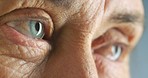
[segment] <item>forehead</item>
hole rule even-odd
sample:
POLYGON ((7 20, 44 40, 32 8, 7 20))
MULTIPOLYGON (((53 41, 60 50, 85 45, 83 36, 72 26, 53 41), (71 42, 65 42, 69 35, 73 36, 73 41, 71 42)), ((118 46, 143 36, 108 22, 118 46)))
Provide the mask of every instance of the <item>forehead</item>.
POLYGON ((112 9, 114 11, 124 11, 122 12, 127 11, 130 13, 131 12, 140 11, 138 12, 143 12, 143 5, 141 0, 114 0, 110 1, 110 4, 109 9, 111 10, 112 9))
MULTIPOLYGON (((6 13, 11 11, 12 10, 19 8, 23 8, 24 6, 27 7, 33 7, 42 8, 46 10, 50 9, 51 10, 62 10, 58 8, 63 8, 69 10, 70 10, 69 13, 72 12, 70 13, 75 12, 73 11, 77 9, 81 6, 88 8, 88 7, 92 6, 92 3, 98 2, 100 1, 101 4, 101 1, 102 0, 0 0, 0 16, 6 13), (48 7, 52 7, 52 9, 50 8, 48 7), (41 6, 42 5, 44 6, 41 6)), ((105 0, 105 6, 104 6, 106 11, 105 16, 106 14, 107 18, 110 16, 114 15, 118 15, 122 14, 119 12, 125 13, 123 14, 128 14, 128 16, 133 13, 135 14, 132 14, 136 17, 137 16, 142 17, 143 13, 144 14, 142 2, 141 0, 105 0)), ((99 5, 95 5, 95 7, 99 7, 99 5)), ((91 11, 90 9, 89 11, 91 11)))
MULTIPOLYGON (((34 6, 39 4, 44 5, 45 3, 47 7, 49 5, 47 4, 48 2, 50 7, 50 3, 51 4, 55 5, 59 7, 63 7, 67 8, 71 6, 77 6, 79 4, 87 5, 91 5, 91 3, 100 1, 101 3, 101 0, 29 0, 31 1, 27 0, 0 0, 0 6, 5 6, 1 8, 11 8, 8 6, 14 5, 14 3, 16 7, 20 7, 24 5, 24 4, 28 4, 28 6, 34 5, 34 6)), ((130 8, 132 9, 136 9, 134 8, 140 9, 141 7, 140 8, 141 4, 140 5, 141 1, 142 0, 105 0, 107 6, 109 3, 114 4, 108 7, 112 7, 117 8, 117 6, 119 6, 118 8, 121 8, 117 10, 119 10, 124 7, 126 7, 126 9, 130 8)))
POLYGON ((141 0, 121 0, 123 1, 117 0, 112 0, 114 1, 110 1, 110 3, 105 15, 107 16, 105 17, 109 20, 106 21, 118 23, 123 23, 121 22, 126 23, 136 23, 134 22, 139 23, 143 24, 141 23, 143 23, 144 13, 143 5, 141 0))
POLYGON ((49 1, 56 5, 57 6, 59 6, 67 8, 71 6, 75 1, 76 0, 46 0, 49 1))

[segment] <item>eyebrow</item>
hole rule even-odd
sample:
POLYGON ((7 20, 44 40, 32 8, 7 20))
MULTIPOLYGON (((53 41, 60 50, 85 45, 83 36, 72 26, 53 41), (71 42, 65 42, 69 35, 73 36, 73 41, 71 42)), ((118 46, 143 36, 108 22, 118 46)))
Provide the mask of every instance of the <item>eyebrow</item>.
POLYGON ((119 12, 121 13, 116 13, 112 14, 110 18, 109 19, 110 22, 119 23, 143 23, 144 19, 143 15, 142 14, 137 12, 130 13, 126 13, 122 12, 124 13, 119 12))

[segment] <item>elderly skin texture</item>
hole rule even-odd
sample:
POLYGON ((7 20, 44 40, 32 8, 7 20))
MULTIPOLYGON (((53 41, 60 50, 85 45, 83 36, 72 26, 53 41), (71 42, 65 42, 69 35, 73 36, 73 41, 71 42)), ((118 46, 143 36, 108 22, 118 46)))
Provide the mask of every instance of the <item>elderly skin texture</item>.
POLYGON ((143 8, 141 0, 0 0, 0 78, 129 78, 128 59, 131 50, 136 44, 140 37, 142 33, 142 28, 143 8), (21 20, 25 19, 30 20, 35 19, 43 19, 38 17, 45 17, 48 22, 47 25, 46 33, 49 33, 42 39, 35 39, 21 33, 8 25, 7 22, 17 20, 21 20), (104 46, 104 44, 113 43, 113 44, 118 42, 127 45, 129 49, 124 51, 122 57, 118 60, 112 61, 105 56, 111 51, 107 51, 109 47, 94 49, 95 46, 104 46), (126 17, 131 14, 136 18, 126 17))

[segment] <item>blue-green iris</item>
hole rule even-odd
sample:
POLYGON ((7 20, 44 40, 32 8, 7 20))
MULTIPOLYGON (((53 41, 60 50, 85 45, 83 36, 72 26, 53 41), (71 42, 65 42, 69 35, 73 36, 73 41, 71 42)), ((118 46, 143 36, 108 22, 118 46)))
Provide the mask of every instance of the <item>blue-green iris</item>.
POLYGON ((44 28, 42 23, 38 21, 32 21, 34 20, 30 21, 28 26, 29 26, 31 34, 34 38, 43 38, 44 34, 44 28))

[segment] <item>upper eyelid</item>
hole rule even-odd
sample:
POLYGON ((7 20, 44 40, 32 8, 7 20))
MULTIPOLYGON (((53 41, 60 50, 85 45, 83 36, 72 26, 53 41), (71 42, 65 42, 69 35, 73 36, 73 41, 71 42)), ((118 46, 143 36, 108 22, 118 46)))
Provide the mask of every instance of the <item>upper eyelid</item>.
MULTIPOLYGON (((10 17, 12 16, 7 16, 11 19, 6 19, 5 21, 5 19, 1 21, 0 19, 0 24, 9 23, 7 22, 16 21, 23 21, 21 22, 30 20, 39 21, 43 23, 51 22, 46 18, 42 17, 38 16, 39 17, 33 16, 28 16, 22 15, 24 16, 15 16, 15 19, 14 17, 13 19, 14 16, 10 17)), ((7 18, 6 16, 5 18, 7 18)))
POLYGON ((11 12, 0 17, 0 24, 3 24, 10 21, 19 20, 31 20, 31 19, 40 21, 44 22, 42 21, 51 22, 52 21, 49 15, 45 12, 43 10, 37 9, 33 10, 35 9, 18 9, 20 10, 15 10, 11 12))
POLYGON ((122 31, 115 29, 117 28, 113 28, 111 29, 110 29, 103 34, 103 35, 99 37, 94 40, 93 40, 92 44, 92 48, 95 49, 99 48, 103 46, 110 45, 115 43, 119 43, 122 44, 120 43, 127 45, 128 47, 129 43, 126 36, 125 35, 120 32, 122 31))
POLYGON ((95 49, 97 49, 105 46, 118 45, 124 47, 122 48, 126 47, 130 47, 129 48, 131 47, 129 45, 122 42, 116 41, 112 42, 109 42, 102 44, 101 43, 99 47, 92 48, 95 49))
POLYGON ((14 22, 16 22, 25 23, 31 20, 34 21, 38 21, 46 25, 46 23, 47 25, 49 21, 45 19, 35 18, 24 18, 22 19, 21 17, 20 19, 10 20, 5 23, 14 22))

